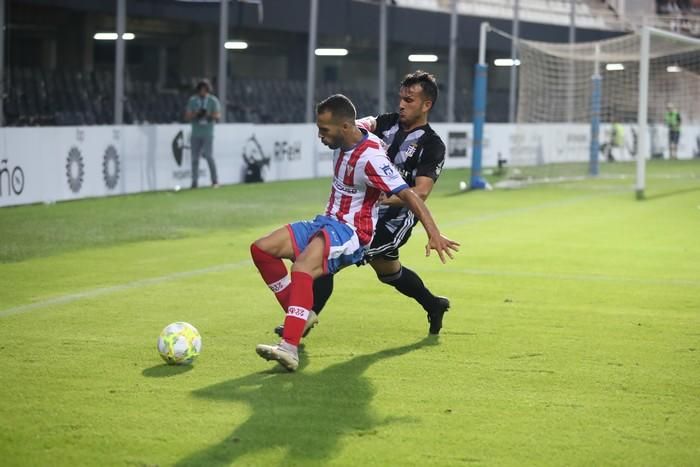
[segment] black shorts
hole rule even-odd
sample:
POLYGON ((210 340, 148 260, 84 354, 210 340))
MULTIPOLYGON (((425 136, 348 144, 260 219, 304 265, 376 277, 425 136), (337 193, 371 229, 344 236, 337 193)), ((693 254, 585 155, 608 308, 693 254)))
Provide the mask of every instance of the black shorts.
POLYGON ((680 135, 680 131, 676 131, 670 130, 669 133, 669 142, 672 144, 678 144, 680 135))
POLYGON ((399 260, 399 248, 405 244, 411 236, 412 230, 416 223, 416 219, 413 213, 409 210, 405 208, 390 208, 380 210, 380 215, 375 230, 375 235, 369 249, 365 252, 364 263, 376 258, 382 258, 388 260, 399 260))

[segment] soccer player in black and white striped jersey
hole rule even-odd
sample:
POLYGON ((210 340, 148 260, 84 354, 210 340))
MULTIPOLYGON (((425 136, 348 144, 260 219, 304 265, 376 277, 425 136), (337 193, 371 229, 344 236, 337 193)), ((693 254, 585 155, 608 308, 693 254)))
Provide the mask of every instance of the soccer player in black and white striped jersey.
MULTIPOLYGON (((370 131, 382 139, 386 146, 388 157, 400 171, 404 179, 418 196, 426 200, 439 176, 444 163, 446 145, 428 124, 428 116, 438 97, 438 89, 434 76, 419 70, 406 76, 401 83, 399 95, 400 99, 398 111, 373 117, 367 117, 357 121, 358 126, 370 131)), ((449 309, 450 303, 447 298, 433 295, 415 272, 402 265, 399 259, 399 250, 408 240, 417 221, 413 214, 398 197, 392 196, 382 201, 374 237, 363 262, 370 264, 375 271, 379 280, 394 287, 401 293, 416 300, 427 313, 430 334, 439 334, 445 312, 449 309)), ((317 316, 325 305, 333 290, 333 275, 328 275, 314 280, 314 301, 313 312, 307 322, 304 335, 318 322, 317 316)), ((275 331, 281 335, 283 327, 279 325, 275 331)))

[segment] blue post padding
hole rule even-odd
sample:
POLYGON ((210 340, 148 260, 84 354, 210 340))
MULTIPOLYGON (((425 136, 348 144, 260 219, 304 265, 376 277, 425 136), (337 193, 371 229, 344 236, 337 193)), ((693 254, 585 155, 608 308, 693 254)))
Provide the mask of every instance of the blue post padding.
POLYGON ((487 65, 477 63, 475 67, 474 94, 473 119, 473 145, 470 184, 470 189, 485 189, 486 183, 481 176, 482 170, 483 129, 484 128, 487 96, 487 65))
POLYGON ((595 75, 592 79, 591 110, 591 137, 589 161, 589 174, 596 177, 599 173, 599 140, 600 124, 601 102, 601 90, 602 80, 600 75, 595 75))

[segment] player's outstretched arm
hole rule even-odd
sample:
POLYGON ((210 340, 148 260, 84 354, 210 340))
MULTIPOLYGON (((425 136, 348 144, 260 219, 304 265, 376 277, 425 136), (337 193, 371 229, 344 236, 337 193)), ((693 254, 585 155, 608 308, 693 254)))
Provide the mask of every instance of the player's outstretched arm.
MULTIPOLYGON (((432 178, 424 176, 419 176, 415 178, 415 186, 411 188, 423 201, 426 201, 432 190, 435 183, 432 178)), ((380 198, 381 203, 388 206, 405 206, 404 202, 397 196, 385 196, 384 198, 380 198)))
POLYGON ((410 188, 406 188, 396 194, 412 212, 416 215, 423 225, 429 237, 429 241, 426 247, 426 256, 430 256, 430 249, 436 250, 442 262, 446 262, 445 255, 452 259, 453 253, 459 250, 460 243, 451 240, 441 234, 431 214, 423 200, 410 188))

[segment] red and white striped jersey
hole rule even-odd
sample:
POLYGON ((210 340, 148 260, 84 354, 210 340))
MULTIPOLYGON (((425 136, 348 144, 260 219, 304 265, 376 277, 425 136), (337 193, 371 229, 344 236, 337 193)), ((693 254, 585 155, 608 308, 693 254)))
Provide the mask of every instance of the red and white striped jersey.
POLYGON ((378 137, 361 128, 364 137, 356 146, 347 150, 338 149, 333 153, 334 175, 330 195, 325 214, 351 226, 356 230, 361 245, 369 245, 373 237, 378 215, 378 200, 381 192, 395 194, 408 187, 398 171, 389 160, 378 137))

